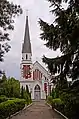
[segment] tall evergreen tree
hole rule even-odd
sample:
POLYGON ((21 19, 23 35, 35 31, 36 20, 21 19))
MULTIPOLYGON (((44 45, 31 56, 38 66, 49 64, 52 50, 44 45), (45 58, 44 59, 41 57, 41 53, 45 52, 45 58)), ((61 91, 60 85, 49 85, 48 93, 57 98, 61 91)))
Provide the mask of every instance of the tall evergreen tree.
POLYGON ((39 24, 40 22, 41 30, 42 30, 41 39, 46 41, 46 47, 47 47, 54 50, 55 51, 58 49, 60 49, 62 56, 54 58, 47 58, 45 55, 43 58, 43 62, 45 62, 47 64, 50 71, 53 75, 57 73, 59 74, 55 77, 56 81, 56 95, 57 93, 59 98, 60 97, 63 102, 63 108, 57 106, 57 110, 61 111, 65 115, 70 119, 78 119, 79 115, 79 109, 78 111, 79 103, 79 81, 77 80, 76 80, 79 76, 79 0, 47 0, 51 3, 52 11, 52 12, 55 16, 55 21, 51 24, 50 25, 47 23, 40 19, 39 24), (67 77, 71 77, 73 81, 69 88, 68 86, 69 86, 67 83, 67 77), (65 3, 66 8, 64 8, 62 2, 66 2, 65 3))
POLYGON ((55 78, 63 80, 64 78, 66 81, 66 77, 71 77, 74 81, 79 75, 79 1, 77 0, 48 0, 51 4, 52 9, 51 11, 55 16, 55 21, 51 24, 50 25, 42 20, 39 21, 42 32, 41 35, 41 39, 46 41, 46 47, 50 48, 48 49, 53 49, 55 52, 58 49, 60 49, 62 56, 54 58, 48 58, 44 56, 43 58, 43 62, 45 62, 48 66, 49 69, 51 73, 55 74, 58 73, 58 76, 55 78), (66 2, 65 3, 67 7, 68 8, 64 8, 62 2, 66 2))

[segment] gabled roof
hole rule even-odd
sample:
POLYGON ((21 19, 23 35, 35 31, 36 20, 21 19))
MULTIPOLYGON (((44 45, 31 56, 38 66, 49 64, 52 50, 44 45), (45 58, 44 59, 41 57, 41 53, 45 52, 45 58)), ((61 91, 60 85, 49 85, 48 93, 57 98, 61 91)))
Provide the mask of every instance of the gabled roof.
POLYGON ((42 69, 47 72, 48 75, 50 75, 46 69, 37 61, 32 65, 35 65, 36 63, 39 64, 42 69))
POLYGON ((28 20, 28 16, 26 16, 26 21, 25 32, 24 41, 22 49, 22 53, 32 53, 31 50, 31 45, 30 40, 29 29, 28 20))

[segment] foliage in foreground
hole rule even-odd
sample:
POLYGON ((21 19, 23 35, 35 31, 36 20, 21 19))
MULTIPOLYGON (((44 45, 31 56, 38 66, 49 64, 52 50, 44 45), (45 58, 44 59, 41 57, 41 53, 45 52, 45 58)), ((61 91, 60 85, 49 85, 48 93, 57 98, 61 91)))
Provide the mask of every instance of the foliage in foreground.
POLYGON ((49 104, 54 108, 58 105, 59 105, 63 104, 62 100, 59 98, 55 98, 54 100, 52 96, 48 96, 47 99, 47 103, 49 104))
POLYGON ((20 96, 20 82, 12 77, 12 78, 7 79, 7 77, 4 78, 4 75, 0 81, 0 95, 4 95, 10 98, 11 97, 19 98, 20 96))
POLYGON ((62 55, 54 58, 47 58, 45 55, 43 58, 43 62, 48 65, 48 68, 52 76, 53 75, 55 76, 52 79, 56 86, 56 91, 58 99, 59 98, 63 101, 63 105, 62 106, 56 103, 55 108, 56 108, 65 114, 70 119, 78 119, 79 117, 79 79, 79 0, 47 0, 50 2, 52 10, 51 11, 54 16, 55 14, 55 20, 50 24, 40 19, 39 23, 42 31, 41 35, 41 39, 45 41, 45 43, 46 47, 52 50, 56 51, 59 49, 62 55), (70 85, 68 81, 67 83, 67 78, 71 78, 72 79, 72 83, 70 85), (66 7, 64 7, 63 2, 64 2, 66 7), (74 85, 73 83, 74 81, 74 85), (56 74, 58 75, 55 75, 56 74))
POLYGON ((79 117, 79 81, 77 81, 73 83, 69 88, 61 90, 58 88, 59 89, 55 88, 51 95, 50 98, 49 96, 47 102, 52 105, 52 108, 55 108, 61 112, 70 119, 78 119, 79 117))
POLYGON ((47 103, 51 105, 52 105, 53 98, 51 97, 53 96, 48 96, 47 99, 47 103))
MULTIPOLYGON (((31 103, 32 102, 31 97, 31 95, 29 91, 28 86, 26 86, 26 89, 22 86, 21 90, 20 88, 20 84, 19 80, 14 79, 13 77, 8 79, 7 78, 5 75, 1 78, 3 79, 0 79, 0 95, 5 95, 6 97, 11 99, 12 97, 12 99, 15 98, 21 98, 26 100, 27 105, 31 103)), ((1 97, 1 102, 5 100, 6 98, 5 97, 1 97)))
POLYGON ((19 111, 24 108, 25 104, 25 100, 23 99, 13 99, 15 100, 10 100, 0 103, 0 119, 4 119, 18 111, 19 111))
POLYGON ((7 101, 9 99, 5 96, 0 96, 0 103, 3 102, 7 101))
POLYGON ((42 40, 46 41, 46 47, 52 50, 57 51, 59 48, 62 55, 63 56, 58 56, 54 58, 48 58, 44 56, 43 58, 43 62, 44 62, 48 65, 49 71, 53 74, 59 73, 57 74, 59 75, 55 78, 66 79, 67 77, 71 77, 74 81, 79 75, 79 32, 79 4, 78 0, 49 0, 51 4, 52 10, 51 10, 53 15, 55 15, 55 19, 53 23, 52 21, 52 24, 49 24, 40 19, 39 24, 40 22, 41 31, 42 29, 41 38, 42 40), (66 6, 66 9, 62 3, 63 1, 67 7, 66 6), (62 2, 57 2, 60 1, 62 2), (68 3, 66 2, 68 1, 68 3))
POLYGON ((20 6, 20 5, 13 4, 13 3, 8 0, 0 0, 0 61, 3 61, 3 58, 4 54, 10 50, 10 44, 9 46, 8 41, 10 41, 9 32, 9 30, 14 30, 14 24, 13 26, 15 16, 17 16, 21 14, 22 14, 22 10, 20 6))
POLYGON ((31 102, 32 104, 31 96, 31 92, 30 94, 27 84, 26 87, 26 91, 25 88, 24 89, 22 85, 21 92, 21 98, 25 99, 26 100, 26 104, 29 105, 31 102))

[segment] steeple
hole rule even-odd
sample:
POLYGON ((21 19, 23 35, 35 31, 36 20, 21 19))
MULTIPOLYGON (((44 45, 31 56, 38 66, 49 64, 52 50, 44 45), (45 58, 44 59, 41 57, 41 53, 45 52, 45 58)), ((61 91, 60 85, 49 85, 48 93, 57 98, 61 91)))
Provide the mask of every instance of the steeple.
POLYGON ((28 18, 28 14, 26 17, 26 21, 25 32, 24 41, 22 49, 22 53, 31 53, 32 55, 31 49, 30 36, 29 31, 28 18))

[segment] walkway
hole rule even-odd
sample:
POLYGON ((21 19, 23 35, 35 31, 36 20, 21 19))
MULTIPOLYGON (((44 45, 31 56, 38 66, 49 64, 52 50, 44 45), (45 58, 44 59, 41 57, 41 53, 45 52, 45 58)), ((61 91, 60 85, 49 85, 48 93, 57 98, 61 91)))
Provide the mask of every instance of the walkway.
POLYGON ((32 106, 31 106, 25 110, 23 111, 19 114, 13 117, 12 119, 65 119, 63 118, 49 107, 49 106, 46 105, 44 101, 39 101, 41 102, 34 102, 32 106))

